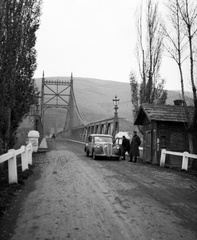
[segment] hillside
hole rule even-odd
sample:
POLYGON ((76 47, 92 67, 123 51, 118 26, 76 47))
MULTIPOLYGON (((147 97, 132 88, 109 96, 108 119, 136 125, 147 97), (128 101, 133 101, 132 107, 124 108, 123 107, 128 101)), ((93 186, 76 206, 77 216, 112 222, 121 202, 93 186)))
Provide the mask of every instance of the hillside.
MULTIPOLYGON (((131 99, 130 86, 129 82, 127 83, 111 81, 96 79, 88 78, 74 77, 74 91, 77 104, 79 110, 83 118, 88 122, 90 122, 112 117, 113 117, 114 113, 114 108, 112 99, 117 95, 120 100, 118 112, 119 116, 133 122, 132 109, 131 99)), ((62 109, 48 109, 46 112, 46 118, 47 120, 45 124, 46 128, 49 129, 56 126, 61 129, 64 125, 66 116, 66 110, 62 109), (57 117, 58 121, 55 120, 57 117)), ((167 104, 173 104, 173 101, 180 98, 180 94, 179 91, 168 91, 168 97, 167 104)), ((70 77, 46 77, 47 80, 63 80, 67 81, 70 80, 70 77)), ((36 79, 36 82, 40 88, 41 79, 36 79)))
POLYGON ((111 117, 114 115, 114 107, 112 99, 116 96, 120 99, 119 103, 119 107, 118 111, 119 117, 122 117, 132 121, 132 107, 130 93, 130 85, 127 83, 114 82, 110 81, 105 81, 94 79, 75 79, 74 84, 74 88, 76 100, 80 111, 83 117, 89 122, 111 117))

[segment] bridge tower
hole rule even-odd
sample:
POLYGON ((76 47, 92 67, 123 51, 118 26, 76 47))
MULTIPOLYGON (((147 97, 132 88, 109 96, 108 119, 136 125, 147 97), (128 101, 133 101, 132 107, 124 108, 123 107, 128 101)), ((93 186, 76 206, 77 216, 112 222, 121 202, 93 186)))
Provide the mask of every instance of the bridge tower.
POLYGON ((51 108, 62 108, 67 110, 67 112, 72 110, 72 104, 73 105, 72 101, 73 83, 73 78, 71 73, 71 77, 70 81, 56 80, 49 80, 45 79, 44 72, 43 72, 41 88, 41 121, 43 126, 43 130, 44 132, 44 127, 45 113, 46 109, 51 108))

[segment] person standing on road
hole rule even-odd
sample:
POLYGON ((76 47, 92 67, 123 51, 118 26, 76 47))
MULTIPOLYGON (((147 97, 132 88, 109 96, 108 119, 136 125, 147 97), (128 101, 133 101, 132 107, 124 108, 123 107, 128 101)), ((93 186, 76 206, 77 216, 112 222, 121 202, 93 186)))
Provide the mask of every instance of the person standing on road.
POLYGON ((132 138, 131 145, 129 153, 130 157, 130 162, 132 162, 133 160, 133 156, 134 158, 134 162, 136 163, 137 159, 137 158, 139 155, 139 147, 141 143, 141 141, 139 137, 140 136, 138 136, 136 131, 133 132, 134 134, 132 138))
POLYGON ((122 146, 123 156, 122 160, 125 160, 125 153, 128 152, 129 154, 130 147, 130 143, 128 139, 124 136, 122 138, 122 146))

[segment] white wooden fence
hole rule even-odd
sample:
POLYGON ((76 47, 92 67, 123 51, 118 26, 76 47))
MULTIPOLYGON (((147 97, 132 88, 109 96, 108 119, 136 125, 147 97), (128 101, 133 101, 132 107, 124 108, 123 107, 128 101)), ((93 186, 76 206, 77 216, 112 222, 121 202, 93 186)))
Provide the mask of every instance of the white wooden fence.
POLYGON ((139 158, 143 159, 143 147, 139 147, 139 158))
POLYGON ((33 150, 32 143, 30 143, 26 146, 21 146, 21 148, 17 150, 11 149, 5 154, 1 155, 0 158, 0 163, 2 163, 6 161, 8 161, 8 179, 10 184, 13 183, 18 183, 17 163, 17 156, 20 155, 21 155, 21 159, 22 171, 26 171, 24 170, 28 169, 28 164, 32 165, 32 154, 33 150))
POLYGON ((189 158, 197 159, 197 155, 193 154, 191 154, 187 152, 180 153, 180 152, 167 151, 166 149, 162 149, 160 160, 160 166, 162 167, 166 166, 165 165, 166 154, 178 156, 182 156, 182 170, 188 170, 188 162, 189 158))

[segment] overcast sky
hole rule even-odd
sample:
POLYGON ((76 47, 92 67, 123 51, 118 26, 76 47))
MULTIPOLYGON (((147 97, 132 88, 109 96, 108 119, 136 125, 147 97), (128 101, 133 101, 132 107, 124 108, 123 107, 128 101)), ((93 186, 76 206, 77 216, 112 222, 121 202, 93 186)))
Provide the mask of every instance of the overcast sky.
MULTIPOLYGON (((46 77, 61 76, 70 76, 72 71, 74 77, 85 77, 126 82, 129 82, 129 76, 131 69, 137 69, 136 56, 135 58, 136 36, 135 18, 136 8, 140 1, 138 0, 43 0, 41 23, 40 28, 37 33, 37 42, 36 46, 37 52, 37 60, 38 66, 34 77, 41 78, 43 70, 46 77)), ((171 89, 180 90, 180 84, 178 78, 178 72, 176 64, 169 58, 165 57, 163 61, 161 72, 162 77, 166 79, 166 88, 171 89)))

